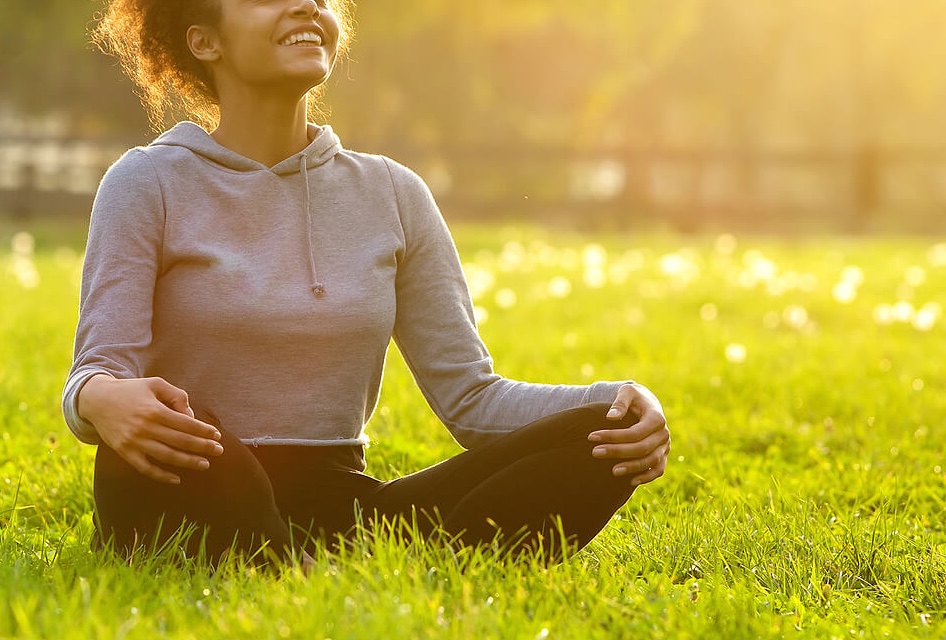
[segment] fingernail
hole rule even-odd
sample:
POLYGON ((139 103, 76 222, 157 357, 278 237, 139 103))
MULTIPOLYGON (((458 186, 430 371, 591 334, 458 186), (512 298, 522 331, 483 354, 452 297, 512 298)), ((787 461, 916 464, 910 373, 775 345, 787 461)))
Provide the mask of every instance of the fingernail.
POLYGON ((593 456, 598 457, 603 457, 607 455, 607 447, 595 447, 592 452, 593 456))
POLYGON ((624 467, 618 467, 613 470, 614 475, 619 477, 628 474, 628 469, 624 467))
POLYGON ((210 464, 209 461, 205 460, 200 460, 198 463, 198 468, 201 470, 206 470, 210 468, 210 464))
POLYGON ((593 433, 588 436, 588 440, 593 443, 601 442, 602 440, 602 436, 596 433, 593 433))
POLYGON ((222 434, 218 431, 214 431, 213 437, 215 438, 213 439, 219 440, 222 438, 222 434))
POLYGON ((214 449, 214 454, 219 455, 223 454, 224 450, 224 449, 220 444, 216 443, 215 442, 214 449))
POLYGON ((612 408, 608 411, 607 416, 609 418, 615 418, 620 416, 621 414, 620 410, 616 408, 612 408))

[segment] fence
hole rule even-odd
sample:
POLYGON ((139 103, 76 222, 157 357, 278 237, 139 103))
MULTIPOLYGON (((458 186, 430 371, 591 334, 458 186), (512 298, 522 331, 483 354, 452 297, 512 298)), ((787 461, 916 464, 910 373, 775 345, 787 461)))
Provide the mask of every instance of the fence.
MULTIPOLYGON (((506 148, 479 148, 431 153, 408 149, 387 149, 392 156, 417 169, 429 183, 446 215, 451 218, 516 219, 564 222, 592 227, 659 226, 685 232, 719 229, 766 232, 873 232, 940 233, 946 231, 946 150, 864 148, 853 151, 817 151, 611 149, 577 152, 568 149, 506 148)), ((87 214, 96 185, 105 169, 130 145, 120 141, 0 138, 0 215, 19 217, 87 214)))

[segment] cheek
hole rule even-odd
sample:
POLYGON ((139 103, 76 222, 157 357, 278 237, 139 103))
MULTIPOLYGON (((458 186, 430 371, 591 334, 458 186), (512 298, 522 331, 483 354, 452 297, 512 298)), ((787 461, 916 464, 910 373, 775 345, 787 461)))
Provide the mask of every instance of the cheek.
POLYGON ((333 38, 337 42, 339 39, 341 30, 340 25, 334 13, 327 11, 322 14, 322 24, 329 36, 333 38))

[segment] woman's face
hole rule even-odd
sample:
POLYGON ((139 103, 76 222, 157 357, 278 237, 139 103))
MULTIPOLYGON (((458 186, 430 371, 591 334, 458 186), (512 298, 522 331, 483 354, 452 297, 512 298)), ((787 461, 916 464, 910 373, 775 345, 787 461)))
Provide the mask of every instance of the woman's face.
POLYGON ((289 89, 301 95, 326 80, 334 67, 339 41, 339 23, 326 0, 220 0, 220 20, 217 26, 208 30, 208 44, 212 49, 211 57, 199 57, 209 64, 219 90, 225 90, 228 83, 276 90, 289 89))

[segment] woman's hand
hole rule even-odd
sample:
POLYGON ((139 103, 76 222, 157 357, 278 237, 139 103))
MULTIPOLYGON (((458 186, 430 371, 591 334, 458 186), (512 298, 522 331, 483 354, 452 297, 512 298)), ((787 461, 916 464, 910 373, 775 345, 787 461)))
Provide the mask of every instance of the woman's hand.
POLYGON ((637 384, 625 384, 620 389, 607 415, 608 420, 619 421, 630 413, 638 417, 637 422, 628 427, 600 430, 589 434, 589 441, 596 444, 592 454, 597 458, 615 458, 621 460, 613 468, 614 476, 627 476, 634 487, 649 482, 663 475, 671 447, 671 440, 666 418, 658 400, 647 388, 637 384))
POLYGON ((155 463, 175 467, 202 470, 210 468, 209 457, 223 454, 223 449, 219 442, 221 434, 215 427, 195 419, 185 392, 160 378, 115 379, 105 374, 94 376, 87 381, 79 393, 78 402, 79 415, 94 425, 102 440, 140 473, 156 481, 171 484, 180 484, 180 477, 155 463))

